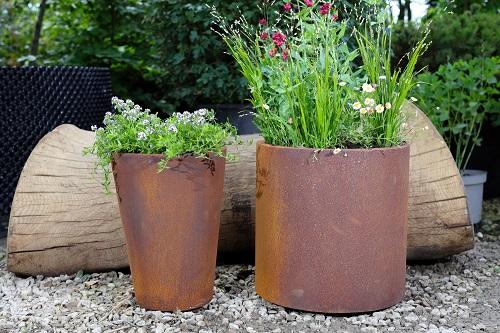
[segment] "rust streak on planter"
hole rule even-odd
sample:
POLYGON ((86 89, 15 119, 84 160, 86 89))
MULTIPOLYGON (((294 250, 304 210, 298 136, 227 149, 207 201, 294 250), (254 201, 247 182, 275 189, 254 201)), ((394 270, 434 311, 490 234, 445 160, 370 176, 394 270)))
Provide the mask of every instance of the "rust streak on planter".
POLYGON ((167 169, 158 173, 158 163, 163 155, 129 154, 116 154, 113 159, 113 168, 119 201, 121 215, 124 228, 137 303, 147 309, 167 311, 186 310, 201 307, 212 299, 220 214, 223 194, 225 159, 211 156, 210 160, 204 160, 189 156, 169 161, 167 169))
POLYGON ((409 146, 381 149, 363 149, 343 150, 337 154, 330 150, 315 151, 314 149, 277 147, 258 142, 257 149, 256 253, 256 292, 267 300, 286 307, 309 311, 331 313, 351 313, 373 311, 394 305, 403 298, 405 290, 408 184, 409 180, 409 146))

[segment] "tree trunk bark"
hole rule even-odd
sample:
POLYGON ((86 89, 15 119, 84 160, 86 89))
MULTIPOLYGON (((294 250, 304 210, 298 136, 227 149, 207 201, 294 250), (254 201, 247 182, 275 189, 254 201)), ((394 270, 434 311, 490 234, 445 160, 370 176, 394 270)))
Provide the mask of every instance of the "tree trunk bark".
POLYGON ((398 20, 399 21, 404 21, 405 11, 405 7, 402 1, 403 0, 398 0, 399 9, 398 20))
POLYGON ((30 50, 31 55, 35 56, 38 54, 39 44, 42 28, 45 11, 47 2, 46 0, 41 0, 39 7, 38 17, 36 22, 34 34, 31 46, 31 52, 30 50))
POLYGON ((410 7, 411 0, 406 0, 405 4, 407 19, 407 20, 409 23, 412 19, 411 5, 410 7))

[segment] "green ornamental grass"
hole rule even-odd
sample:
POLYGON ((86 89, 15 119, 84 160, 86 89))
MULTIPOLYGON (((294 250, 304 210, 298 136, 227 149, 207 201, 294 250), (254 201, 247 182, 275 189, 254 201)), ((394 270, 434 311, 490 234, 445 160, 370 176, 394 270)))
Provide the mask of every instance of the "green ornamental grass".
POLYGON ((219 124, 214 121, 214 111, 203 109, 192 112, 175 113, 164 121, 156 115, 129 100, 124 101, 113 96, 112 103, 116 112, 107 112, 104 121, 104 127, 98 128, 93 125, 93 129, 96 133, 96 139, 93 145, 84 149, 84 154, 93 154, 97 156, 96 169, 102 169, 104 177, 103 184, 108 193, 111 173, 110 164, 114 153, 161 154, 165 156, 159 164, 159 172, 165 169, 168 161, 186 155, 190 155, 204 159, 209 158, 209 153, 232 160, 234 156, 225 152, 225 147, 232 137, 237 140, 235 128, 228 123, 219 124))
POLYGON ((416 61, 427 46, 423 40, 419 42, 409 56, 409 64, 404 70, 391 71, 390 44, 384 23, 376 23, 374 28, 370 27, 355 33, 358 48, 350 49, 348 42, 352 36, 347 35, 348 20, 340 20, 341 13, 329 2, 311 1, 288 2, 278 7, 265 7, 267 11, 279 14, 273 25, 269 20, 270 14, 265 12, 257 27, 249 24, 244 16, 230 24, 212 8, 212 12, 222 37, 248 83, 252 103, 256 111, 256 123, 267 143, 274 145, 322 149, 331 148, 363 148, 396 146, 404 141, 402 128, 403 120, 401 108, 412 86, 416 61), (360 69, 355 64, 360 56, 362 64, 360 69))

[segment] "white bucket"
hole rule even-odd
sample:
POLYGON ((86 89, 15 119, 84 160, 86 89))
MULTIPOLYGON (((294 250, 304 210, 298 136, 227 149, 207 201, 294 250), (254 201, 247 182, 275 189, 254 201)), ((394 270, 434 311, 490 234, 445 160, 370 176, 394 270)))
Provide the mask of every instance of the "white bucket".
POLYGON ((463 170, 461 173, 465 189, 466 194, 470 220, 472 224, 476 224, 480 222, 481 218, 483 195, 483 186, 486 181, 487 177, 487 172, 480 170, 463 170))

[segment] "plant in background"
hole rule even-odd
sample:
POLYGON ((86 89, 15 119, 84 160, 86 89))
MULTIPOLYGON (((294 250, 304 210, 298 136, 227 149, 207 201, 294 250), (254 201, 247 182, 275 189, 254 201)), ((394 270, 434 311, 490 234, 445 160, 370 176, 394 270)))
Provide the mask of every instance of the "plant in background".
POLYGON ((214 122, 214 115, 213 111, 202 109, 192 112, 176 113, 166 120, 162 120, 156 115, 129 100, 124 101, 114 97, 112 103, 115 109, 115 113, 107 113, 104 120, 104 127, 99 128, 93 127, 96 132, 96 139, 94 144, 84 150, 84 154, 93 154, 97 156, 96 168, 102 169, 104 176, 103 186, 109 191, 110 177, 110 164, 114 153, 163 154, 164 158, 159 164, 159 172, 166 168, 166 164, 169 160, 186 155, 190 155, 204 159, 208 158, 209 153, 222 157, 233 158, 232 154, 227 154, 224 149, 225 145, 231 137, 236 138, 236 129, 229 124, 218 124, 214 122))
MULTIPOLYGON (((418 63, 419 67, 427 67, 432 73, 442 65, 462 59, 467 60, 478 57, 484 57, 499 56, 500 35, 497 28, 500 24, 500 16, 496 11, 488 12, 467 12, 460 14, 451 14, 446 11, 442 11, 432 16, 428 23, 429 37, 432 41, 427 52, 421 58, 418 63)), ((421 37, 427 29, 427 25, 411 22, 396 24, 393 35, 393 41, 394 59, 400 59, 421 37)))
POLYGON ((459 170, 465 170, 474 148, 481 144, 481 131, 484 121, 488 118, 496 120, 496 124, 500 126, 500 103, 498 102, 499 88, 497 77, 500 70, 500 56, 490 58, 478 58, 468 61, 461 60, 455 63, 440 66, 436 73, 423 73, 418 76, 418 80, 422 82, 414 91, 419 98, 417 103, 428 115, 453 152, 459 170))
POLYGON ((273 26, 265 13, 257 28, 250 25, 244 17, 229 25, 213 8, 212 13, 222 30, 221 34, 247 81, 252 95, 251 101, 257 112, 256 123, 267 143, 274 145, 318 148, 383 147, 401 144, 401 106, 411 88, 415 63, 427 45, 422 41, 418 43, 410 57, 411 64, 403 71, 391 72, 389 44, 382 30, 372 33, 356 33, 366 74, 366 80, 352 70, 352 65, 358 54, 358 50, 350 50, 347 43, 346 29, 349 22, 338 18, 343 15, 333 3, 313 1, 296 1, 282 4, 281 13, 273 26), (364 96, 360 95, 361 86, 364 96))

